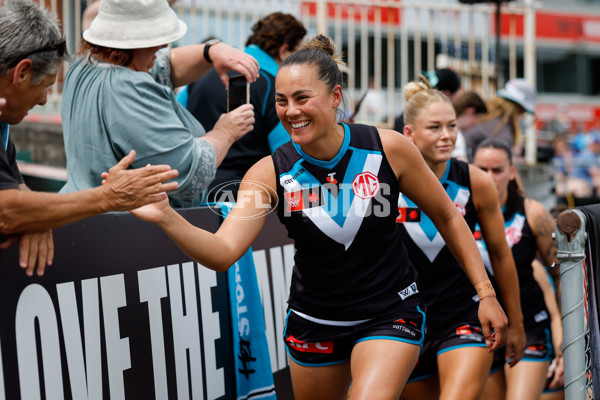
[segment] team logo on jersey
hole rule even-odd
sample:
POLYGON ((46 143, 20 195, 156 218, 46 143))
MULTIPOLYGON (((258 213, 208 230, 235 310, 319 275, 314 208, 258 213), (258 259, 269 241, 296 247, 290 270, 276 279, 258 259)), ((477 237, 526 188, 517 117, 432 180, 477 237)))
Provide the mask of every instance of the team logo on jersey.
POLYGON ((421 209, 414 207, 398 207, 399 214, 397 218, 396 217, 396 222, 400 223, 411 222, 421 222, 421 209))
POLYGON ((352 188, 355 195, 363 199, 369 199, 374 197, 379 190, 380 186, 378 177, 374 174, 370 172, 362 172, 356 176, 352 182, 352 188))
POLYGON ((315 353, 322 353, 331 354, 333 351, 333 341, 322 342, 318 342, 310 343, 299 340, 290 335, 286 340, 287 343, 290 348, 293 349, 304 352, 315 353))
POLYGON ((310 208, 324 206, 324 199, 322 193, 322 187, 319 186, 309 188, 292 192, 283 193, 286 199, 287 208, 286 209, 287 212, 299 211, 310 208))

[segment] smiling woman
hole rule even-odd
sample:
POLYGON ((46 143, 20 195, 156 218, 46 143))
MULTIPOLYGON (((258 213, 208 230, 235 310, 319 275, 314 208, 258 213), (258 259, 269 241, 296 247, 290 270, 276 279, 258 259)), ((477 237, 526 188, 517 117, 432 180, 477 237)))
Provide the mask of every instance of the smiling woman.
MULTIPOLYGON (((268 210, 264 204, 274 208, 295 244, 296 250, 284 337, 287 347, 295 399, 347 399, 349 386, 352 382, 351 399, 369 398, 376 392, 379 399, 397 400, 416 361, 424 338, 425 320, 415 269, 411 263, 399 232, 397 203, 400 190, 407 194, 432 217, 445 238, 464 238, 448 241, 475 283, 484 283, 486 275, 467 225, 455 209, 414 145, 396 132, 365 125, 337 123, 337 110, 342 101, 342 78, 332 41, 319 35, 283 61, 277 74, 275 87, 277 115, 293 140, 280 146, 272 156, 263 158, 249 170, 242 181, 236 205, 215 234, 191 226, 166 203, 136 210, 136 216, 159 225, 185 252, 205 266, 220 271, 226 270, 249 248, 263 227, 268 210)), ((506 318, 489 290, 480 294, 485 297, 480 310, 491 348, 495 348, 504 342, 506 318), (492 343, 490 329, 496 332, 496 342, 492 343)))

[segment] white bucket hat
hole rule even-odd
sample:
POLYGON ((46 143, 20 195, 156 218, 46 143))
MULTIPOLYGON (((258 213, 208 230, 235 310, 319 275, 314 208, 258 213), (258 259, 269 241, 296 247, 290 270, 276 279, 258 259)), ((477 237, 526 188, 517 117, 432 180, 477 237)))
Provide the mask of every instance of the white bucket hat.
POLYGON ((497 95, 514 102, 518 104, 529 113, 533 114, 535 110, 536 95, 536 91, 530 83, 524 79, 520 78, 515 78, 510 80, 506 83, 504 88, 497 91, 497 95))
POLYGON ((130 49, 147 48, 167 44, 177 40, 185 34, 187 27, 185 23, 179 19, 166 0, 101 0, 98 14, 92 22, 89 28, 83 34, 83 38, 89 43, 105 47, 120 49, 130 49))

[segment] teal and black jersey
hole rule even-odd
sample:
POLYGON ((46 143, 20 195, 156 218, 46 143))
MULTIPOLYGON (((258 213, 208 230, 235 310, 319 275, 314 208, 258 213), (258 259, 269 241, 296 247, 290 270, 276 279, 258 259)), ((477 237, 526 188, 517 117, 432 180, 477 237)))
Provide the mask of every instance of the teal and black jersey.
MULTIPOLYGON (((430 218, 408 198, 400 194, 398 203, 399 213, 398 221, 404 241, 410 255, 410 260, 417 269, 419 276, 419 284, 427 309, 427 318, 428 332, 434 332, 445 329, 463 317, 477 311, 477 295, 471 282, 453 255, 430 218)), ((469 227, 473 232, 477 219, 476 210, 472 198, 470 177, 468 164, 453 158, 447 161, 446 171, 440 182, 448 195, 465 219, 469 227)))
POLYGON ((395 221, 397 216, 398 180, 387 160, 376 128, 359 124, 343 125, 345 133, 343 143, 337 155, 331 161, 320 161, 304 153, 300 147, 291 142, 283 145, 272 155, 277 176, 278 214, 296 245, 295 263, 290 292, 289 305, 294 310, 322 319, 343 321, 363 319, 385 314, 404 302, 421 302, 416 283, 416 273, 409 260, 395 221))
MULTIPOLYGON (((509 212, 503 207, 505 237, 512 252, 516 267, 519 281, 521 305, 526 330, 543 322, 549 323, 549 316, 542 291, 533 275, 532 263, 536 255, 537 245, 535 238, 527 220, 523 197, 519 197, 514 212, 509 212)), ((478 226, 477 225, 474 235, 485 265, 489 273, 493 275, 488 251, 478 226)))

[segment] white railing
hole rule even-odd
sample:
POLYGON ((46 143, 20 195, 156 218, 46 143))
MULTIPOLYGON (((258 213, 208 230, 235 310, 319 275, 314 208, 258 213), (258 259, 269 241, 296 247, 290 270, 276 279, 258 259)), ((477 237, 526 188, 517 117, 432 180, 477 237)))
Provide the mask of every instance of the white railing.
MULTIPOLYGON (((393 120, 403 108, 402 86, 423 71, 443 67, 453 68, 461 75, 465 90, 476 90, 486 99, 495 93, 496 71, 494 58, 496 41, 495 28, 495 3, 464 5, 455 0, 317 0, 312 1, 290 0, 179 0, 174 7, 179 16, 188 24, 188 34, 175 45, 197 43, 209 36, 215 36, 236 47, 242 48, 253 23, 267 13, 280 11, 293 14, 306 25, 310 37, 318 32, 331 36, 339 50, 343 50, 348 66, 348 106, 352 111, 358 99, 368 90, 380 94, 382 106, 375 115, 365 108, 357 115, 357 121, 368 122, 384 126, 392 126, 393 120)), ((532 30, 535 24, 533 0, 523 0, 502 5, 502 13, 509 26, 504 28, 510 37, 501 39, 503 48, 508 47, 508 78, 516 77, 518 66, 518 49, 522 49, 524 77, 535 85, 535 38, 532 30), (517 33, 517 18, 525 23, 523 32, 517 33)), ((70 49, 75 51, 79 48, 81 4, 78 0, 63 1, 60 12, 70 49)), ((49 101, 57 104, 46 108, 52 110, 59 110, 60 94, 55 89, 49 101)), ((57 0, 45 0, 47 5, 57 9, 57 0)), ((535 143, 528 143, 529 151, 535 151, 535 143)))

